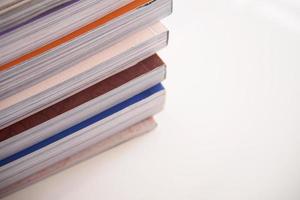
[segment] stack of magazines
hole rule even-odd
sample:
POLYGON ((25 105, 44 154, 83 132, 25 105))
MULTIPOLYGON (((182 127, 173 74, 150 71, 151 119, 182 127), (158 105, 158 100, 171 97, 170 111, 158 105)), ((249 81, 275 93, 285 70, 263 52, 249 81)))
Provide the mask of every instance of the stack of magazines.
POLYGON ((0 148, 0 196, 4 196, 34 183, 114 146, 151 130, 157 125, 151 117, 161 111, 164 105, 165 91, 160 83, 164 80, 166 73, 166 66, 156 53, 168 44, 168 30, 158 21, 172 13, 172 0, 1 0, 0 5, 0 148))

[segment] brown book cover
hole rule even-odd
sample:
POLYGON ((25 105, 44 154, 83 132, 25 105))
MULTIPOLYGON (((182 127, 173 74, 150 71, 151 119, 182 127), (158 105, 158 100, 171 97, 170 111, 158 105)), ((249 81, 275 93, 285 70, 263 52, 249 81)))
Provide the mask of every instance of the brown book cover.
POLYGON ((45 122, 63 113, 73 109, 78 106, 89 101, 106 93, 136 78, 153 70, 158 67, 162 66, 164 63, 157 55, 153 55, 148 58, 129 68, 106 79, 93 85, 88 88, 61 101, 32 115, 13 124, 5 128, 0 130, 0 142, 5 140, 18 134, 45 122))

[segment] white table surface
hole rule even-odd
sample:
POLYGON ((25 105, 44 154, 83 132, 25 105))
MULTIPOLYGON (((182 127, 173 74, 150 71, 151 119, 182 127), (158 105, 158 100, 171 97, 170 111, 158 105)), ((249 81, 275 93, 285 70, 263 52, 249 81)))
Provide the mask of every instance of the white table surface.
POLYGON ((170 46, 159 53, 168 65, 168 78, 165 83, 168 93, 165 110, 156 118, 160 126, 153 132, 127 143, 12 195, 5 200, 36 200, 95 199, 112 200, 126 199, 131 200, 186 200, 217 200, 221 199, 236 200, 299 200, 300 196, 300 26, 300 0, 214 0, 186 1, 174 0, 174 14, 164 21, 170 30, 170 46))

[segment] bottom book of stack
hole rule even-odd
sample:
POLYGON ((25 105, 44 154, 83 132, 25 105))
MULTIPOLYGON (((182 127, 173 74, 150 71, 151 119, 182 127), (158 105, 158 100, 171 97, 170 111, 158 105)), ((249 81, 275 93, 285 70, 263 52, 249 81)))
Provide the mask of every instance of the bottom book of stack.
POLYGON ((153 118, 151 117, 131 126, 130 127, 111 136, 89 147, 82 150, 75 154, 53 164, 39 171, 16 182, 0 190, 0 198, 8 195, 12 193, 25 188, 31 185, 48 177, 79 163, 107 150, 111 148, 121 144, 129 140, 152 131, 157 125, 153 118))

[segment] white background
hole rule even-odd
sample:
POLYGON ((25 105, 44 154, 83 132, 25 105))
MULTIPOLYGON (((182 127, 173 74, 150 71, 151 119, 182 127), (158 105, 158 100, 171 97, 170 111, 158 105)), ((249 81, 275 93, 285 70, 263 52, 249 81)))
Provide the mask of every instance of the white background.
POLYGON ((164 21, 170 30, 170 46, 159 53, 168 65, 168 78, 165 83, 168 93, 165 110, 156 118, 160 126, 153 132, 127 143, 6 198, 13 200, 24 199, 63 200, 68 199, 141 200, 186 200, 217 200, 221 199, 236 200, 300 200, 300 194, 300 4, 299 0, 210 0, 192 1, 174 0, 174 14, 164 21))

